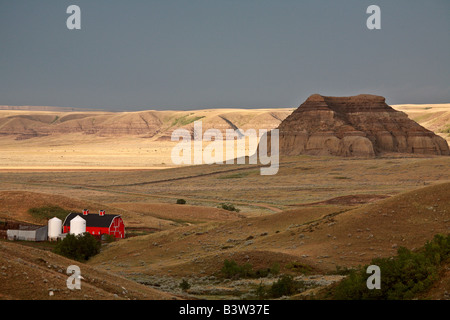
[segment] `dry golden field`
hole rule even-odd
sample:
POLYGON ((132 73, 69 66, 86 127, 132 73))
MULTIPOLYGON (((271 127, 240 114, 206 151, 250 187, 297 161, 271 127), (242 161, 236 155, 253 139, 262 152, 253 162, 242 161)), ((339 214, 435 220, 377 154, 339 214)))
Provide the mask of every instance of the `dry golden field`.
MULTIPOLYGON (((125 278, 122 286, 131 287, 127 281, 131 280, 156 287, 161 286, 161 291, 152 291, 138 284, 132 298, 172 298, 178 284, 184 276, 195 284, 191 296, 209 298, 229 297, 235 286, 255 287, 256 283, 218 283, 208 278, 217 275, 225 259, 251 263, 255 267, 267 267, 278 262, 282 271, 304 277, 291 266, 306 266, 312 274, 309 280, 322 279, 326 284, 340 280, 339 276, 327 274, 338 267, 351 267, 366 263, 375 257, 393 256, 400 245, 411 249, 421 246, 437 233, 447 233, 450 229, 450 157, 388 154, 372 159, 303 156, 282 158, 278 175, 262 177, 259 165, 217 165, 173 166, 169 154, 176 143, 164 139, 176 125, 168 127, 155 138, 146 138, 139 135, 103 135, 72 132, 22 138, 6 135, 0 136, 0 218, 42 224, 47 221, 29 215, 28 208, 56 205, 68 210, 81 210, 88 207, 92 212, 102 209, 122 216, 131 237, 108 245, 84 267, 90 272, 101 272, 125 278), (219 207, 223 203, 233 204, 240 212, 225 210, 219 207), (179 198, 187 201, 185 205, 175 204, 179 198)), ((448 105, 427 107, 403 105, 394 107, 405 112, 421 124, 443 131, 448 122, 448 105)), ((228 114, 226 118, 249 128, 255 118, 264 118, 275 111, 261 110, 247 112, 220 110, 211 115, 193 112, 186 114, 191 120, 201 117, 212 126, 218 121, 226 127, 220 115, 228 114)), ((26 298, 23 279, 13 278, 0 292, 0 299, 26 298)), ((26 255, 19 244, 0 243, 7 256, 0 256, 2 265, 16 258, 24 260, 26 255)), ((109 122, 111 116, 136 119, 136 114, 95 114, 97 121, 109 122)), ((173 124, 184 116, 164 113, 162 124, 173 124)), ((38 275, 10 263, 12 273, 26 272, 32 282, 38 275)), ((105 299, 117 298, 109 285, 99 288, 105 299)), ((257 120, 255 128, 276 127, 281 120, 266 122, 257 120)), ((0 130, 17 119, 5 121, 13 112, 0 110, 3 115, 0 130)), ((49 254, 47 261, 61 268, 67 262, 49 254)), ((448 287, 436 285, 430 296, 439 297, 448 287)), ((52 113, 45 122, 60 121, 65 115, 52 113)), ((46 297, 46 290, 35 289, 38 298, 46 297)), ((56 272, 48 276, 51 281, 63 278, 56 272)), ((32 250, 29 259, 36 259, 40 252, 32 250)), ((112 280, 96 274, 105 284, 112 280)), ((72 298, 90 300, 89 295, 72 298)), ((80 119, 93 116, 84 114, 80 119)))
POLYGON ((434 132, 439 135, 445 139, 450 143, 450 104, 448 103, 446 104, 415 104, 393 105, 392 107, 397 110, 406 113, 410 118, 424 127, 434 132))
MULTIPOLYGON (((174 167, 171 158, 171 151, 178 142, 170 141, 171 133, 178 128, 192 130, 195 120, 202 121, 204 131, 211 128, 222 130, 237 128, 244 130, 274 129, 295 109, 275 109, 225 109, 182 111, 157 111, 123 112, 118 113, 94 111, 86 112, 78 111, 74 112, 11 110, 0 110, 0 170, 29 169, 73 170, 80 169, 157 169, 174 167)), ((438 105, 393 105, 395 109, 407 113, 410 118, 450 141, 450 104, 440 104, 438 105)))

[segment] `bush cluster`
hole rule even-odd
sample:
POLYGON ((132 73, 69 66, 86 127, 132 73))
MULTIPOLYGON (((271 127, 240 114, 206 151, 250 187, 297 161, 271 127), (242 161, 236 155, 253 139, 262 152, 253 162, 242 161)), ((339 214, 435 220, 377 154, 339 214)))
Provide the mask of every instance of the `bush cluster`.
POLYGON ((450 236, 436 235, 432 241, 428 241, 425 246, 414 252, 402 247, 398 249, 398 255, 390 258, 377 258, 372 260, 371 265, 377 265, 381 271, 381 289, 368 290, 366 282, 369 276, 366 272, 368 266, 352 270, 347 278, 342 281, 334 290, 334 299, 344 300, 345 299, 387 299, 392 300, 407 299, 411 299, 427 289, 438 279, 440 264, 450 258, 450 236))
POLYGON ((240 209, 236 208, 233 204, 222 203, 219 207, 220 208, 225 209, 223 210, 231 211, 240 212, 240 209))
POLYGON ((179 286, 183 291, 186 291, 190 289, 191 287, 191 286, 187 280, 185 279, 183 279, 179 286))
POLYGON ((108 234, 102 234, 101 237, 101 241, 108 243, 110 243, 116 241, 116 239, 114 235, 108 234))
POLYGON ((221 270, 221 274, 226 278, 230 279, 251 278, 262 278, 266 277, 270 275, 276 275, 280 272, 280 267, 278 263, 274 263, 270 268, 264 268, 253 270, 252 264, 246 263, 240 266, 235 260, 225 260, 223 266, 221 270))
POLYGON ((61 255, 66 257, 72 259, 79 261, 87 261, 91 257, 99 253, 100 251, 101 243, 91 234, 86 232, 86 233, 79 235, 68 234, 62 241, 58 242, 54 249, 54 252, 61 255))
POLYGON ((290 296, 303 291, 306 287, 303 281, 297 281, 290 275, 284 275, 280 278, 270 286, 266 287, 261 284, 257 288, 255 293, 259 299, 268 299, 279 298, 283 296, 290 296))

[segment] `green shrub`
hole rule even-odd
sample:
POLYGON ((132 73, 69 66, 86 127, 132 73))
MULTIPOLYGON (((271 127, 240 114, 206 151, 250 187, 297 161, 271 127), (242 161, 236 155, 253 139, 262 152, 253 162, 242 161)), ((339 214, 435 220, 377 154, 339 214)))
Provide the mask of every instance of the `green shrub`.
POLYGON ((268 268, 264 268, 254 271, 251 275, 252 278, 263 278, 268 277, 270 273, 270 269, 268 268))
POLYGON ((85 233, 77 236, 71 234, 67 234, 65 238, 55 246, 54 252, 61 255, 66 257, 72 259, 79 261, 87 261, 91 257, 99 253, 101 245, 99 241, 93 236, 89 233, 85 233))
POLYGON ((381 271, 381 289, 368 290, 366 283, 369 276, 366 272, 368 266, 352 270, 347 278, 340 282, 338 286, 334 289, 334 298, 339 300, 350 299, 387 299, 391 300, 408 299, 412 299, 419 293, 424 291, 430 287, 438 278, 440 264, 450 258, 450 234, 446 237, 441 235, 436 235, 433 240, 426 243, 423 248, 414 252, 402 247, 398 249, 398 256, 390 258, 377 258, 372 260, 371 265, 377 265, 381 271))
POLYGON ((259 299, 263 299, 267 297, 267 291, 264 285, 263 285, 261 281, 260 283, 256 290, 255 289, 255 294, 258 298, 259 299))
POLYGON ((278 298, 284 296, 288 296, 293 294, 296 293, 297 289, 297 283, 296 283, 291 275, 283 275, 280 279, 273 283, 270 289, 270 296, 274 298, 278 298))
POLYGON ((280 265, 277 263, 273 263, 270 269, 270 274, 274 275, 278 275, 280 271, 280 265))
POLYGON ((221 270, 221 271, 225 278, 237 278, 235 279, 250 277, 252 274, 252 265, 248 263, 247 263, 243 265, 238 265, 236 261, 232 260, 231 261, 227 260, 224 261, 224 265, 221 270))
POLYGON ((47 206, 37 207, 32 208, 28 209, 28 213, 33 217, 37 219, 50 219, 54 217, 56 217, 62 220, 66 219, 64 218, 72 211, 64 209, 58 206, 48 205, 47 206))
POLYGON ((179 286, 180 286, 180 288, 184 291, 186 291, 191 288, 191 286, 187 280, 183 279, 179 286))
POLYGON ((177 202, 175 203, 183 205, 186 204, 186 200, 182 199, 177 199, 177 202))
POLYGON ((101 236, 101 240, 107 243, 110 243, 115 241, 116 239, 114 235, 108 234, 102 234, 101 236))
POLYGON ((264 268, 253 270, 252 264, 246 263, 240 266, 235 260, 225 260, 221 272, 224 277, 229 279, 252 278, 264 278, 270 275, 270 274, 274 275, 279 273, 279 266, 277 263, 273 264, 271 268, 264 268))
POLYGON ((240 209, 236 208, 233 204, 229 204, 223 203, 218 207, 223 209, 229 211, 241 212, 240 211, 240 209))
POLYGON ((284 275, 271 285, 269 286, 264 286, 261 282, 258 286, 254 292, 254 295, 259 299, 270 299, 279 298, 283 296, 290 296, 301 292, 305 290, 306 286, 303 281, 298 281, 294 280, 293 276, 289 275, 284 275))

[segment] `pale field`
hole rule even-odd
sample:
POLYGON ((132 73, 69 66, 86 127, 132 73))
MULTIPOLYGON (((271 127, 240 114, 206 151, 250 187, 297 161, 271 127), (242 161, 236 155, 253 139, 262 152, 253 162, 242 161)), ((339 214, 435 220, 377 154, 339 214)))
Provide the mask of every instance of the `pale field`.
MULTIPOLYGON (((256 216, 274 213, 294 208, 298 206, 348 195, 367 195, 390 196, 409 190, 450 180, 450 159, 446 157, 388 157, 376 159, 351 159, 302 156, 282 159, 278 174, 271 176, 261 176, 259 165, 206 165, 174 168, 163 170, 78 170, 30 171, 4 170, 0 172, 0 191, 28 191, 78 199, 82 201, 94 202, 134 212, 133 202, 142 206, 161 203, 169 205, 175 204, 177 199, 185 199, 188 205, 215 208, 222 203, 232 203, 241 210, 240 214, 246 216, 256 216), (124 203, 130 203, 126 208, 124 203)), ((163 208, 157 210, 148 208, 149 214, 159 218, 166 215, 163 208)), ((150 223, 146 227, 156 227, 150 223)))
POLYGON ((444 138, 450 145, 450 102, 445 104, 413 104, 393 105, 392 107, 397 110, 406 113, 409 117, 411 119, 415 121, 424 127, 434 132, 444 138))
POLYGON ((51 171, 68 170, 143 170, 164 169, 196 164, 197 158, 204 164, 210 159, 215 162, 220 161, 224 163, 235 158, 249 156, 255 153, 259 139, 255 138, 251 144, 248 139, 239 139, 239 141, 209 142, 203 142, 201 149, 194 147, 194 142, 186 143, 175 141, 160 141, 145 139, 141 137, 125 137, 119 138, 87 137, 82 134, 72 134, 70 138, 53 137, 37 138, 24 141, 17 141, 4 137, 0 138, 1 151, 0 156, 0 171, 20 171, 47 170, 51 171), (187 151, 190 156, 184 159, 182 153, 187 151), (176 148, 182 151, 176 154, 172 152, 176 148), (178 164, 176 159, 183 159, 183 163, 178 164))
MULTIPOLYGON (((23 139, 19 139, 16 134, 0 134, 0 169, 28 169, 32 168, 43 169, 112 169, 148 169, 173 167, 172 151, 179 141, 170 141, 172 131, 179 128, 193 131, 193 120, 200 119, 204 131, 211 128, 217 128, 223 132, 233 126, 243 130, 254 129, 258 135, 260 129, 271 129, 277 126, 293 109, 279 109, 213 109, 186 111, 175 111, 111 112, 68 112, 0 110, 0 130, 7 132, 50 132, 50 135, 23 139), (88 134, 81 132, 58 133, 58 130, 70 130, 81 125, 87 132, 93 128, 93 123, 99 123, 110 131, 117 127, 133 130, 133 126, 142 126, 144 116, 150 117, 157 132, 152 137, 145 134, 114 134, 110 133, 88 134)), ((224 149, 224 160, 234 158, 225 154, 226 150, 232 150, 231 142, 227 141, 224 149)), ((247 154, 251 153, 248 144, 245 148, 247 154)), ((207 148, 208 143, 204 141, 203 148, 207 148)))
POLYGON ((32 168, 43 169, 116 169, 120 168, 143 169, 161 168, 173 166, 171 159, 171 150, 177 144, 170 141, 155 141, 151 142, 145 139, 137 137, 107 138, 89 136, 82 134, 71 134, 70 137, 65 136, 33 138, 29 140, 17 141, 7 137, 0 138, 1 151, 0 156, 0 169, 28 169, 32 168))
MULTIPOLYGON (((218 128, 222 130, 228 126, 222 118, 231 119, 235 125, 246 130, 250 128, 259 129, 276 127, 281 121, 271 116, 270 121, 266 118, 272 114, 280 114, 283 118, 294 109, 257 109, 253 110, 239 109, 216 109, 214 110, 175 111, 147 111, 155 114, 162 123, 160 133, 151 138, 141 135, 102 136, 80 133, 57 134, 22 140, 18 140, 10 136, 0 136, 0 169, 22 169, 26 170, 35 169, 67 170, 86 169, 155 169, 176 167, 172 160, 172 150, 179 142, 158 139, 165 134, 170 138, 170 134, 173 129, 173 121, 187 116, 201 119, 205 128, 218 128)), ((450 127, 450 104, 426 105, 410 105, 406 104, 391 106, 397 110, 405 112, 412 119, 450 141, 450 135, 447 131, 450 127)), ((27 124, 29 126, 42 125, 37 119, 59 119, 66 117, 81 116, 111 123, 115 121, 130 121, 140 116, 143 112, 124 112, 120 113, 102 112, 67 112, 0 110, 0 119, 7 119, 12 116, 31 117, 37 123, 27 124)), ((246 145, 246 155, 252 154, 255 149, 246 145)), ((227 149, 231 150, 233 146, 228 142, 223 149, 225 154, 227 149)), ((182 127, 188 129, 192 129, 192 123, 182 127)), ((25 124, 17 122, 12 128, 25 124)), ((208 143, 204 141, 203 150, 207 147, 208 143)), ((224 160, 232 158, 224 155, 224 160)), ((9 121, 0 126, 7 126, 9 121)))
POLYGON ((411 113, 435 112, 437 112, 446 111, 444 112, 450 111, 450 103, 445 103, 441 104, 406 104, 392 105, 393 108, 399 111, 402 111, 408 114, 411 113))

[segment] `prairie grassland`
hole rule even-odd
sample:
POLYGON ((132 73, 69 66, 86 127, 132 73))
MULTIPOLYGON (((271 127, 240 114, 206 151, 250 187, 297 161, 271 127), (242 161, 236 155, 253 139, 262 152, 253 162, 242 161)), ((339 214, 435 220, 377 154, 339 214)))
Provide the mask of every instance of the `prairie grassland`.
MULTIPOLYGON (((282 272, 294 272, 292 266, 307 266, 315 273, 323 274, 335 270, 336 266, 352 267, 370 261, 373 257, 393 255, 399 246, 420 247, 437 233, 449 231, 450 157, 433 157, 387 154, 375 159, 300 156, 281 158, 279 173, 272 176, 261 176, 259 165, 252 164, 175 166, 171 162, 171 151, 176 142, 131 136, 115 137, 102 137, 80 134, 68 134, 17 140, 0 136, 0 218, 14 219, 34 223, 46 223, 31 216, 27 209, 49 205, 57 205, 68 210, 81 210, 87 207, 93 212, 104 208, 108 213, 121 214, 128 228, 147 229, 152 233, 136 231, 135 236, 109 245, 88 263, 131 278, 170 277, 177 283, 184 276, 195 277, 216 275, 227 258, 243 263, 249 262, 255 267, 268 267, 279 262, 282 272), (240 212, 229 211, 219 208, 224 202, 234 205, 240 212), (185 205, 175 204, 179 198, 187 201, 185 205)), ((418 119, 431 125, 430 119, 444 119, 440 109, 428 117, 430 108, 417 113, 418 119)), ((186 123, 186 117, 166 118, 165 123, 186 123)))
MULTIPOLYGON (((281 159, 279 173, 273 176, 261 176, 258 165, 206 165, 181 167, 163 170, 81 170, 67 171, 63 170, 47 171, 0 171, 0 191, 26 191, 66 197, 88 202, 93 202, 113 207, 116 203, 119 209, 133 211, 133 203, 139 204, 140 208, 153 204, 175 205, 177 199, 186 199, 187 205, 216 208, 222 203, 230 203, 240 209, 239 215, 252 216, 277 212, 294 208, 298 206, 344 196, 357 196, 362 195, 389 196, 435 183, 450 181, 450 160, 446 157, 423 158, 411 157, 389 157, 374 159, 350 159, 301 156, 281 159)), ((163 209, 154 210, 148 207, 155 217, 161 218, 163 209)), ((181 210, 182 206, 175 207, 181 210)))
POLYGON ((445 104, 411 104, 397 105, 391 106, 396 110, 404 112, 412 119, 424 127, 434 132, 442 137, 447 140, 448 143, 450 143, 450 102, 445 104))

